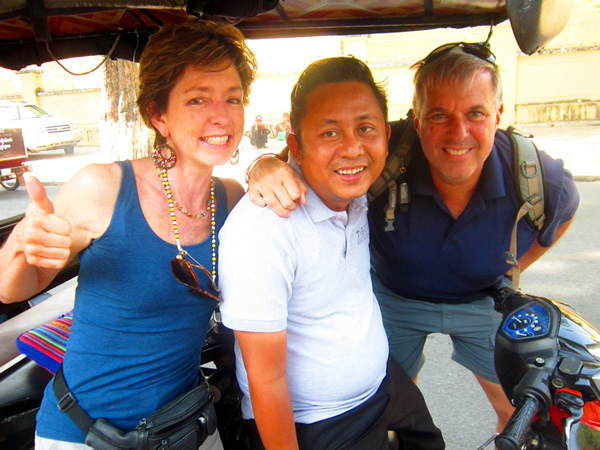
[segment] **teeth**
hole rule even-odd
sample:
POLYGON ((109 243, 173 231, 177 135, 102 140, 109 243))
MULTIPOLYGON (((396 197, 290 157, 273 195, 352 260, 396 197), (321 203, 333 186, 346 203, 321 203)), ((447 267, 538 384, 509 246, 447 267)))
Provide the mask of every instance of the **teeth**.
POLYGON ((219 137, 215 136, 210 136, 212 137, 206 137, 201 139, 209 144, 214 145, 221 146, 226 144, 228 140, 228 137, 226 136, 219 137))
POLYGON ((360 168, 359 168, 347 170, 337 170, 338 173, 344 175, 352 175, 360 172, 364 170, 364 167, 360 168))
POLYGON ((451 154, 452 155, 458 155, 456 156, 462 155, 468 152, 468 149, 453 149, 445 148, 445 151, 451 154))

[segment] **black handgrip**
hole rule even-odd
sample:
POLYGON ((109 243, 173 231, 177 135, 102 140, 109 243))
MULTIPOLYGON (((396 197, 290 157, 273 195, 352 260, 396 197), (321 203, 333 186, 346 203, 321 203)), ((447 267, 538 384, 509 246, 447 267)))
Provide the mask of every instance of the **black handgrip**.
POLYGON ((521 448, 522 441, 538 411, 538 401, 533 397, 529 396, 525 396, 518 405, 503 431, 495 439, 495 443, 498 450, 517 450, 521 448))

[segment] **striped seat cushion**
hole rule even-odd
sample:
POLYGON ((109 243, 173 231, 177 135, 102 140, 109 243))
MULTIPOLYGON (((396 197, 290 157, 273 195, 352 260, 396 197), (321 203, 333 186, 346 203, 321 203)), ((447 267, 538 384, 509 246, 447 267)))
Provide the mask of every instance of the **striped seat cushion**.
POLYGON ((72 319, 72 313, 68 313, 47 324, 35 328, 20 335, 16 340, 16 344, 19 351, 43 367, 53 374, 55 374, 62 362, 65 352, 66 344, 70 334, 72 319))

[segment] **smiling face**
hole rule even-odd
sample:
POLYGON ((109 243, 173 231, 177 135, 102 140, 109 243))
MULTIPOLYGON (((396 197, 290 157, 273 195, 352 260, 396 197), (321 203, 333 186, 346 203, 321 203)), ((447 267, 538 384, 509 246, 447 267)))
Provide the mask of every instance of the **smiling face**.
POLYGON ((481 71, 472 80, 467 86, 448 81, 428 90, 419 117, 415 117, 415 126, 420 138, 423 150, 429 162, 432 177, 436 186, 453 185, 473 185, 477 183, 484 164, 492 149, 496 130, 500 121, 502 106, 498 104, 496 94, 491 81, 491 74, 487 71, 481 71))
POLYGON ((346 210, 352 200, 364 195, 383 169, 387 152, 390 128, 385 121, 384 115, 378 102, 370 87, 363 83, 352 81, 318 85, 307 97, 305 113, 301 120, 301 143, 293 133, 288 138, 288 146, 299 166, 307 183, 330 209, 338 211, 346 210))
POLYGON ((166 110, 152 115, 152 124, 175 150, 180 160, 192 160, 206 166, 222 165, 227 162, 232 153, 237 149, 243 133, 244 119, 243 94, 241 80, 233 64, 215 71, 204 71, 192 66, 186 68, 170 93, 166 110))

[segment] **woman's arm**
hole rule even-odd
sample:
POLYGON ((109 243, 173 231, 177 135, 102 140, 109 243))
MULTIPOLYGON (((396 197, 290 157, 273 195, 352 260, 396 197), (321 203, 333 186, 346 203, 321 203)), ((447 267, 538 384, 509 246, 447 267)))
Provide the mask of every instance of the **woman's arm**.
POLYGON ((302 204, 306 204, 306 199, 307 187, 303 182, 299 174, 281 159, 287 159, 287 152, 285 157, 278 158, 274 157, 262 158, 256 161, 248 172, 248 185, 249 199, 258 206, 262 207, 267 206, 281 217, 288 217, 297 206, 297 200, 302 204))
POLYGON ((7 303, 22 301, 27 299, 46 288, 56 275, 86 247, 106 230, 111 217, 120 183, 120 169, 116 164, 104 165, 94 164, 84 168, 62 187, 54 202, 50 201, 42 184, 34 177, 27 177, 26 188, 32 202, 27 209, 24 219, 17 224, 0 251, 0 301, 7 303))
POLYGON ((25 300, 44 288, 69 261, 71 242, 71 225, 67 220, 54 214, 54 206, 48 198, 43 186, 35 177, 28 177, 26 184, 27 191, 32 202, 27 209, 24 219, 17 224, 0 251, 0 300, 5 303, 25 300))

